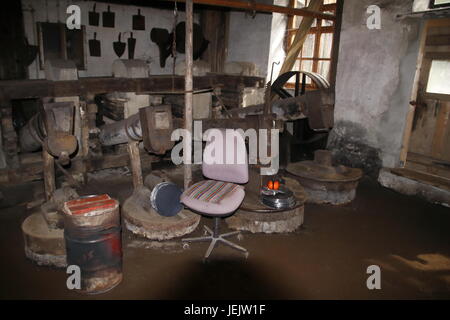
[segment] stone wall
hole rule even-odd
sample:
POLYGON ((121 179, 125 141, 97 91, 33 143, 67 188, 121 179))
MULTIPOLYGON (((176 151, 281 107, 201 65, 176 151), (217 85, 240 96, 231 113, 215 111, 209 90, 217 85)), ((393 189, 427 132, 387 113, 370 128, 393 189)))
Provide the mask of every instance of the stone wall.
POLYGON ((350 166, 363 168, 366 172, 376 177, 381 166, 394 167, 400 164, 400 154, 411 92, 419 49, 419 38, 423 23, 420 19, 398 19, 396 15, 411 12, 413 1, 397 0, 345 0, 344 4, 337 70, 336 87, 335 124, 327 144, 337 161, 350 166), (378 5, 381 9, 381 29, 368 29, 366 23, 369 14, 365 11, 369 5, 378 5))

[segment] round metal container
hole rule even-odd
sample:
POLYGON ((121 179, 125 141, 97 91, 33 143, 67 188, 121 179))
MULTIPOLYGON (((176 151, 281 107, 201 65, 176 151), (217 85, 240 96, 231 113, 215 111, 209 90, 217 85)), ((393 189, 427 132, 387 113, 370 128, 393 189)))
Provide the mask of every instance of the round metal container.
POLYGON ((163 182, 156 185, 152 190, 150 198, 151 204, 154 210, 159 214, 163 216, 169 217, 174 216, 180 212, 184 208, 180 201, 180 197, 183 192, 181 188, 175 184, 171 182, 163 182))
POLYGON ((293 208, 296 204, 296 200, 292 192, 288 188, 284 186, 280 186, 279 190, 271 190, 267 189, 266 192, 261 192, 261 202, 265 205, 275 209, 288 209, 293 208))
POLYGON ((65 228, 64 233, 66 248, 68 265, 76 265, 80 268, 81 274, 81 287, 78 291, 82 293, 97 294, 109 291, 120 283, 122 279, 122 257, 121 230, 119 208, 118 202, 107 195, 102 195, 83 198, 69 201, 64 204, 64 210, 65 214, 64 221, 65 228))

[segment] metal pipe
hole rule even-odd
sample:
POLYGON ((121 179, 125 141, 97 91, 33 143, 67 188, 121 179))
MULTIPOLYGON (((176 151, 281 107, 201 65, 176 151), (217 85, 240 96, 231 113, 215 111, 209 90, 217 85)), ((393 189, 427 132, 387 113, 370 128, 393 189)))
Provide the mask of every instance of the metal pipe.
POLYGON ((47 135, 43 121, 41 113, 39 112, 32 117, 21 129, 19 132, 19 141, 21 149, 21 152, 33 152, 41 149, 43 140, 45 139, 47 135))
POLYGON ((101 144, 105 146, 109 146, 126 143, 130 140, 138 141, 142 139, 142 130, 140 121, 139 114, 134 114, 126 119, 102 126, 100 129, 99 138, 101 144))

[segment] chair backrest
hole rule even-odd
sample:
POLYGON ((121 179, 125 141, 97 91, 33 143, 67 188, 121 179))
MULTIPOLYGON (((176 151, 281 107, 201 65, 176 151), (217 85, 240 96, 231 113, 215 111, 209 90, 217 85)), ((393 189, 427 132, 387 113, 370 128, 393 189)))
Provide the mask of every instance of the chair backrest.
POLYGON ((247 152, 245 144, 245 139, 241 133, 233 129, 210 129, 205 132, 206 144, 203 154, 202 169, 203 175, 209 179, 235 183, 248 183, 248 165, 247 152))

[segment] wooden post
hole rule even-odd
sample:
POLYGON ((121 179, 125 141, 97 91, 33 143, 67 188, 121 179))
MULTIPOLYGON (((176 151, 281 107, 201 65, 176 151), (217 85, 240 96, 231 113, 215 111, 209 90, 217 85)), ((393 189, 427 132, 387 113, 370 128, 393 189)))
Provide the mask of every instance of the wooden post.
POLYGON ((192 116, 193 94, 192 89, 193 91, 193 0, 186 0, 186 15, 185 58, 186 62, 185 81, 185 108, 184 112, 185 124, 185 130, 191 134, 188 135, 189 139, 183 139, 184 175, 184 188, 186 189, 190 186, 192 179, 191 163, 192 151, 192 122, 193 118, 192 116))
POLYGON ((44 179, 44 187, 46 198, 46 200, 50 200, 50 199, 56 188, 55 181, 55 161, 53 156, 49 154, 46 150, 43 150, 42 153, 43 157, 44 179))
POLYGON ((87 157, 89 152, 89 127, 88 110, 89 96, 87 98, 80 101, 80 105, 81 127, 81 156, 83 157, 87 157))
POLYGON ((139 141, 131 141, 131 139, 128 143, 128 153, 129 153, 132 172, 133 178, 133 185, 136 190, 139 187, 143 186, 143 179, 142 175, 141 162, 139 150, 139 141))

